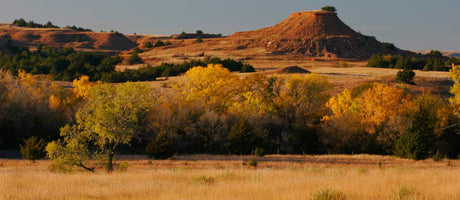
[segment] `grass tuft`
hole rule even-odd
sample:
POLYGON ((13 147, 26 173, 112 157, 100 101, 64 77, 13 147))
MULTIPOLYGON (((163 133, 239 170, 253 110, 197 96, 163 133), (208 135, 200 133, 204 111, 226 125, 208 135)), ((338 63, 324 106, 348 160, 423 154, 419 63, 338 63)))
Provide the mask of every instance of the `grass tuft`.
POLYGON ((347 195, 344 193, 340 191, 331 190, 327 189, 326 190, 320 189, 322 190, 318 190, 315 194, 314 192, 312 199, 315 200, 343 200, 347 199, 347 195))

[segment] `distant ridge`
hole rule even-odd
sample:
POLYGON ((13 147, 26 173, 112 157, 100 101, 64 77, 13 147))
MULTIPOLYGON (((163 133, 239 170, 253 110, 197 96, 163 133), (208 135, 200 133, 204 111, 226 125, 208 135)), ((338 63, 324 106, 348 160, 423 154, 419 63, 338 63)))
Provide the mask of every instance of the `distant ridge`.
MULTIPOLYGON (((69 47, 82 49, 95 50, 120 51, 132 49, 138 45, 126 37, 122 34, 118 33, 109 33, 87 32, 79 32, 74 30, 63 28, 25 28, 2 26, 4 27, 0 27, 0 38, 5 41, 7 41, 15 46, 24 47, 36 46, 39 43, 47 46, 58 47, 69 47)), ((3 49, 0 44, 0 50, 3 49)))
POLYGON ((379 42, 373 37, 363 35, 355 31, 345 24, 338 18, 337 13, 325 11, 305 11, 291 14, 288 18, 273 26, 253 31, 238 32, 228 37, 240 48, 262 47, 274 53, 292 53, 305 54, 311 56, 338 58, 350 58, 367 59, 372 55, 377 53, 388 54, 416 55, 414 53, 407 51, 400 50, 392 44, 379 42))

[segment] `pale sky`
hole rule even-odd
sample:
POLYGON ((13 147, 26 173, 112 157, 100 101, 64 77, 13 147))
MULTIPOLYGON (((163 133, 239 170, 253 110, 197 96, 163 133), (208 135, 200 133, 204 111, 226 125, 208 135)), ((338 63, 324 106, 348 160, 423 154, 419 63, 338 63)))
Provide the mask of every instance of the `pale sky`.
POLYGON ((400 48, 410 50, 428 50, 432 49, 460 51, 460 0, 192 0, 81 0, 77 1, 63 0, 0 0, 0 23, 7 23, 21 17, 41 24, 50 21, 59 26, 74 25, 98 31, 102 30, 106 31, 115 30, 125 34, 160 34, 169 35, 179 33, 183 31, 192 32, 199 30, 208 33, 221 33, 226 36, 238 31, 253 30, 274 25, 286 18, 293 12, 308 10, 318 10, 325 5, 331 5, 337 8, 339 18, 355 30, 367 35, 375 36, 380 41, 391 42, 400 48))

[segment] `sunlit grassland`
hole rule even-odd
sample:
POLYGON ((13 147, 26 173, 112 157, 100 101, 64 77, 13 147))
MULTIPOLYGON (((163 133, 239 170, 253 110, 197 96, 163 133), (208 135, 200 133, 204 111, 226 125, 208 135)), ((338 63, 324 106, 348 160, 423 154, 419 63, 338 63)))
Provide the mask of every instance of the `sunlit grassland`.
POLYGON ((195 156, 179 156, 172 160, 156 161, 143 158, 120 157, 131 165, 126 172, 117 171, 109 174, 100 169, 93 173, 78 171, 72 174, 57 174, 48 171, 49 160, 41 160, 34 164, 25 160, 0 160, 0 199, 313 199, 328 191, 340 192, 348 199, 449 199, 456 200, 460 199, 460 161, 456 160, 436 162, 429 160, 417 161, 407 160, 386 156, 357 155, 353 156, 336 155, 324 156, 268 156, 258 159, 258 167, 251 167, 247 161, 251 157, 193 155, 195 156))

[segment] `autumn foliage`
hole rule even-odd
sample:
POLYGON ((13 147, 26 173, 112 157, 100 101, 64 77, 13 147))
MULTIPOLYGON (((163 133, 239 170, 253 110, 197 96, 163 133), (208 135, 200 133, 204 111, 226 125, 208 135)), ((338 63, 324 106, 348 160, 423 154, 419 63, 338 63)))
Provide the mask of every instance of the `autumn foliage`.
POLYGON ((166 158, 176 153, 239 154, 253 154, 256 149, 268 153, 310 154, 325 153, 360 153, 393 154, 403 157, 421 159, 437 154, 455 158, 460 152, 457 144, 460 140, 457 127, 459 118, 458 66, 452 66, 451 76, 455 83, 451 90, 453 96, 449 102, 430 92, 413 96, 403 87, 397 87, 379 83, 366 83, 331 97, 329 92, 333 87, 325 77, 315 74, 300 76, 272 76, 256 73, 240 78, 219 64, 211 64, 206 67, 198 66, 191 69, 180 78, 160 90, 153 89, 143 83, 104 84, 90 82, 86 75, 73 81, 73 89, 67 90, 55 84, 39 81, 36 77, 21 71, 17 77, 2 71, 0 90, 2 112, 0 116, 2 133, 0 140, 3 149, 11 144, 18 145, 22 139, 34 136, 50 141, 47 147, 47 156, 53 160, 53 170, 71 172, 76 165, 92 171, 101 166, 110 171, 116 169, 115 154, 120 153, 145 153, 146 149, 154 158, 166 158))

